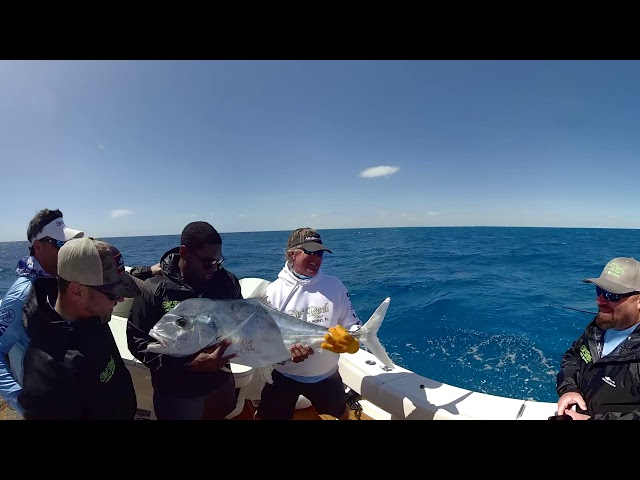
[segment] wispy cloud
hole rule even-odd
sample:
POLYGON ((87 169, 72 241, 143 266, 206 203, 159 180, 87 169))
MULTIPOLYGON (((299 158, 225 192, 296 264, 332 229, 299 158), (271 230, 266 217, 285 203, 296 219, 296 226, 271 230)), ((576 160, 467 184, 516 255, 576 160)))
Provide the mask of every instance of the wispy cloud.
POLYGON ((439 216, 440 214, 440 212, 428 212, 428 215, 435 216, 439 216))
POLYGON ((105 148, 103 144, 98 144, 98 149, 100 150, 104 150, 105 148))
POLYGON ((130 215, 134 214, 134 212, 130 210, 113 210, 111 213, 111 217, 114 218, 118 218, 123 216, 130 215))
POLYGON ((400 167, 388 166, 375 166, 377 167, 372 167, 362 170, 359 175, 362 177, 367 178, 389 176, 399 171, 400 167))

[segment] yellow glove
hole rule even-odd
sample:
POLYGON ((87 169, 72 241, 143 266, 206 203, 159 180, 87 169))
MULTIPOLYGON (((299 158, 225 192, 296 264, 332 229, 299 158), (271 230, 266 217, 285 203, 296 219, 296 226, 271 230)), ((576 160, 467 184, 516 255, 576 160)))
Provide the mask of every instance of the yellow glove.
POLYGON ((321 348, 340 354, 341 353, 356 353, 359 349, 359 341, 348 333, 342 326, 338 325, 338 326, 329 328, 329 333, 325 334, 324 337, 325 342, 321 343, 321 348))

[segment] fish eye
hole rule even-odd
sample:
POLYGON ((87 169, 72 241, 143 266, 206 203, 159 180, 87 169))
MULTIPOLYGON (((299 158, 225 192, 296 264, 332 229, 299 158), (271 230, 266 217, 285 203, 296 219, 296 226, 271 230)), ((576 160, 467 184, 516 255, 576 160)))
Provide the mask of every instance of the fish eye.
POLYGON ((176 320, 176 325, 179 327, 183 328, 187 326, 187 320, 183 317, 181 317, 176 320))

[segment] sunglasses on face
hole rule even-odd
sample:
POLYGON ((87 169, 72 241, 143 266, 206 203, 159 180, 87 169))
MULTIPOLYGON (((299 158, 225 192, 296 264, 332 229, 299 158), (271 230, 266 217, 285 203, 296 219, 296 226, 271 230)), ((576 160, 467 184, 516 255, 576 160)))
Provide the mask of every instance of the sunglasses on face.
POLYGON ((109 300, 114 301, 118 299, 119 297, 120 296, 95 286, 91 286, 89 287, 101 293, 109 299, 109 300))
POLYGON ((215 264, 216 269, 219 269, 224 262, 226 257, 222 256, 218 257, 220 258, 214 259, 203 259, 196 254, 192 252, 195 257, 201 262, 203 269, 208 270, 214 267, 215 264))
POLYGON ((623 298, 631 296, 637 294, 637 292, 632 292, 624 294, 618 294, 609 292, 605 290, 598 286, 596 286, 596 291, 597 297, 604 294, 605 299, 611 302, 618 302, 623 298))
POLYGON ((314 252, 309 251, 303 248, 301 250, 307 255, 315 255, 323 258, 324 250, 321 250, 314 252))
POLYGON ((56 249, 59 249, 67 242, 58 240, 48 237, 41 239, 40 241, 52 244, 56 249))

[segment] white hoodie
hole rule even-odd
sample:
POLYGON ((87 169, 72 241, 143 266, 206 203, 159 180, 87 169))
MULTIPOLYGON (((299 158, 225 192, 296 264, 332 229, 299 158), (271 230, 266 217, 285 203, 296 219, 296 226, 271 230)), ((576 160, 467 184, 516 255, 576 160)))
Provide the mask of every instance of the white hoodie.
MULTIPOLYGON (((347 289, 340 279, 334 276, 323 273, 321 268, 316 275, 308 279, 300 279, 293 274, 289 267, 285 264, 277 279, 267 286, 263 299, 277 309, 305 321, 328 328, 332 326, 341 325, 347 330, 352 330, 354 326, 361 326, 362 323, 356 314, 351 302, 347 289)), ((285 374, 309 377, 324 375, 335 370, 340 355, 321 348, 315 348, 313 354, 303 361, 298 363, 288 361, 282 365, 276 365, 275 369, 285 374)))

